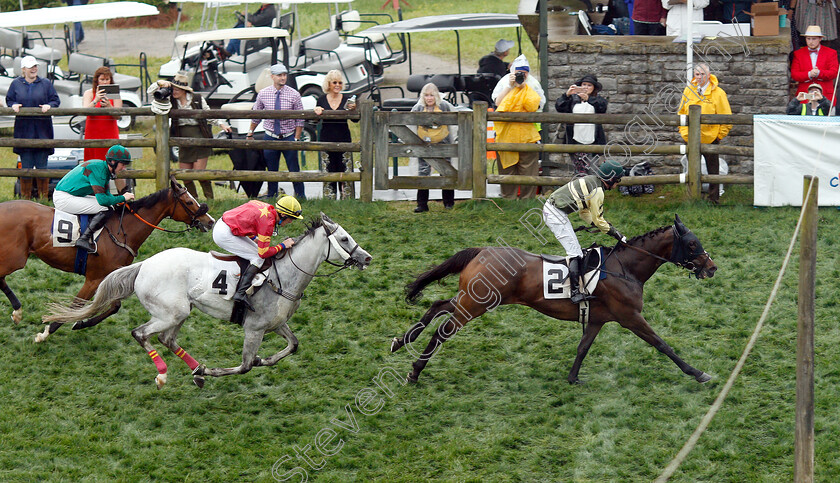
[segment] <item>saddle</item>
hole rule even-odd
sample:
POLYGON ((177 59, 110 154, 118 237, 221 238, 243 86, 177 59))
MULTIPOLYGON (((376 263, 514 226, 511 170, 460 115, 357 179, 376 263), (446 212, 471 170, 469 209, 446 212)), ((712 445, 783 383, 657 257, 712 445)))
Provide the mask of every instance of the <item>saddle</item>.
MULTIPOLYGON (((599 269, 603 255, 599 247, 594 245, 591 247, 583 250, 584 252, 581 265, 581 270, 582 274, 587 274, 592 271, 599 269)), ((553 264, 561 264, 567 266, 569 257, 546 254, 539 254, 545 263, 546 262, 553 264)))
MULTIPOLYGON (((236 262, 238 265, 241 271, 244 271, 250 263, 250 261, 240 257, 236 255, 228 254, 223 253, 212 250, 208 253, 216 259, 227 262, 236 262)), ((263 272, 268 269, 271 265, 271 259, 265 259, 264 263, 260 268, 260 272, 263 272)))

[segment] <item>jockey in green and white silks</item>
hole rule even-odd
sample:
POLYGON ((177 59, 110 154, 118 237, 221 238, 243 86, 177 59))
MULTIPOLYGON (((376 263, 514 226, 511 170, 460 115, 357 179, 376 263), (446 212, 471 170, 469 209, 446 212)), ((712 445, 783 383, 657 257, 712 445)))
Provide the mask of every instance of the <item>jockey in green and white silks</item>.
POLYGON ((88 225, 74 246, 87 250, 90 253, 95 253, 96 249, 92 238, 95 232, 104 226, 110 214, 111 207, 117 204, 134 199, 134 193, 114 196, 109 191, 109 181, 116 178, 116 174, 126 169, 131 163, 130 153, 121 145, 112 145, 107 152, 105 160, 91 160, 81 163, 65 175, 57 184, 53 196, 53 201, 56 209, 74 214, 93 214, 88 225))
POLYGON ((584 255, 568 216, 577 211, 583 221, 594 225, 604 233, 614 237, 621 242, 625 242, 627 238, 622 235, 603 218, 604 190, 612 189, 621 179, 624 173, 623 167, 617 161, 607 161, 596 169, 596 174, 573 180, 552 193, 543 207, 543 220, 566 250, 567 256, 573 257, 569 262, 571 299, 574 304, 594 297, 579 292, 580 258, 584 255))

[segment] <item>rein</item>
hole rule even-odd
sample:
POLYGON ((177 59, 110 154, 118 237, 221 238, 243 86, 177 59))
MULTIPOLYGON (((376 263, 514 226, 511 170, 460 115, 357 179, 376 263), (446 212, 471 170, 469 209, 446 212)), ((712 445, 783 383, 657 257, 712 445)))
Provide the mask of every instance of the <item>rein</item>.
POLYGON ((174 192, 175 199, 189 215, 191 219, 188 228, 181 230, 171 230, 163 228, 146 220, 141 216, 127 203, 123 203, 123 208, 127 210, 138 219, 145 224, 155 229, 168 233, 183 233, 193 229, 198 218, 207 213, 207 205, 205 204, 200 205, 199 209, 193 213, 179 197, 187 190, 185 189, 180 191, 174 192))
MULTIPOLYGON (((682 236, 678 233, 676 226, 672 227, 674 239, 672 246, 672 251, 671 258, 667 259, 642 248, 625 243, 623 245, 661 261, 665 263, 672 263, 679 267, 686 269, 690 271, 689 278, 693 272, 696 278, 702 267, 695 265, 691 258, 697 258, 702 254, 699 252, 686 255, 682 260, 678 261, 678 253, 683 250, 682 236)), ((705 249, 702 253, 708 255, 705 249)))

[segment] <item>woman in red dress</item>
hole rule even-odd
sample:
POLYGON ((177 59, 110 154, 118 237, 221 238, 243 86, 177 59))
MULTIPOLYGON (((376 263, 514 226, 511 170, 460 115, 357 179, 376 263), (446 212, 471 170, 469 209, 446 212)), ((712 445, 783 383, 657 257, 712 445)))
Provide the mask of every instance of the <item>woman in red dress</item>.
MULTIPOLYGON (((83 96, 83 107, 87 108, 96 107, 122 107, 123 103, 121 99, 107 99, 103 90, 99 86, 113 83, 113 76, 108 66, 101 66, 94 72, 92 88, 86 91, 83 96)), ((88 116, 86 120, 84 139, 119 139, 119 129, 117 125, 117 117, 111 116, 88 116)), ((101 148, 84 148, 84 161, 93 159, 104 160, 109 147, 101 148)))

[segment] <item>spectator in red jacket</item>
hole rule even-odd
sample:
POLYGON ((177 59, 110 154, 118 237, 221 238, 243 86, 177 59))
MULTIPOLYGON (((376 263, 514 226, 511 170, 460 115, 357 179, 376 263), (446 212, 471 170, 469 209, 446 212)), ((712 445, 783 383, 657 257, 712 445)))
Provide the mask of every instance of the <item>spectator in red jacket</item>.
POLYGON ((660 36, 665 35, 665 29, 667 14, 667 10, 663 8, 661 0, 635 0, 632 12, 632 18, 634 26, 634 35, 651 35, 660 36))
POLYGON ((820 44, 823 35, 819 26, 812 25, 808 27, 804 35, 806 46, 794 51, 791 63, 791 78, 798 83, 797 93, 808 93, 808 86, 813 83, 819 84, 822 88, 823 96, 829 100, 832 106, 836 105, 834 89, 834 83, 838 73, 838 60, 837 51, 820 44))

